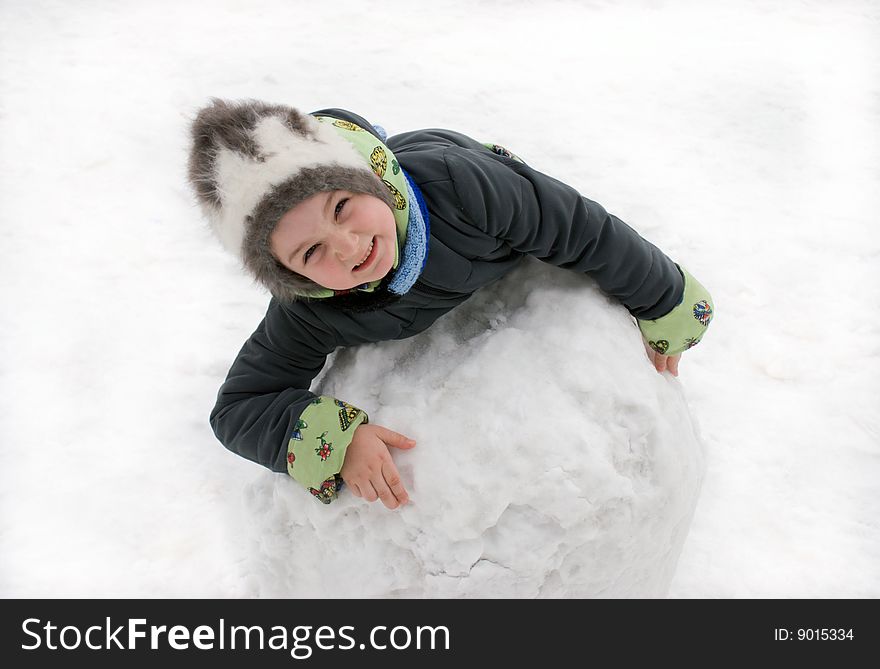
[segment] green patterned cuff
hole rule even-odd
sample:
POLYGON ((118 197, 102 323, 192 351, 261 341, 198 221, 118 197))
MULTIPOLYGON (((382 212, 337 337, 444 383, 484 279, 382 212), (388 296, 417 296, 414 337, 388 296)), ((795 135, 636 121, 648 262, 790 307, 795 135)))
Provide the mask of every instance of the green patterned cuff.
POLYGON ((343 483, 337 475, 341 470, 346 451, 352 440, 357 426, 368 421, 368 415, 358 408, 329 396, 320 396, 311 402, 302 413, 296 424, 288 443, 287 465, 289 474, 323 503, 330 503, 336 496, 343 483))
POLYGON ((678 265, 684 277, 684 289, 682 301, 666 315, 654 320, 637 320, 641 333, 653 350, 664 355, 675 355, 689 349, 699 343, 714 315, 714 305, 710 293, 686 270, 678 265))

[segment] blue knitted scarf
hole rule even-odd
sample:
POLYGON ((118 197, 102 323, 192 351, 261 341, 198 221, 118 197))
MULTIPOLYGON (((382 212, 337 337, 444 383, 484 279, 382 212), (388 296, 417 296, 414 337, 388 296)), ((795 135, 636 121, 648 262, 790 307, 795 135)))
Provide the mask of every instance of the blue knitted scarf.
POLYGON ((406 239, 400 255, 400 262, 388 286, 390 292, 401 295, 406 293, 415 283, 422 271, 427 260, 430 231, 429 214, 420 190, 417 185, 407 173, 403 171, 407 186, 409 205, 409 217, 406 234, 406 239), (413 202, 417 202, 417 206, 413 206, 413 202))

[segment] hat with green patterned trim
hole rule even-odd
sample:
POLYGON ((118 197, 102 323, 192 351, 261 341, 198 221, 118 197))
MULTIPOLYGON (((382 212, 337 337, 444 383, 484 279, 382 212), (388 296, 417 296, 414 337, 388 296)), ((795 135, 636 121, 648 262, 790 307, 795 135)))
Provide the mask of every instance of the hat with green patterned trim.
MULTIPOLYGON (((396 193, 407 192, 402 184, 395 188, 379 177, 359 148, 341 134, 341 129, 284 105, 273 105, 254 100, 233 101, 213 100, 199 112, 191 126, 192 142, 189 160, 189 180, 205 216, 224 247, 242 260, 246 269, 277 298, 287 301, 311 297, 327 297, 333 293, 284 266, 271 251, 269 237, 282 216, 297 204, 319 192, 341 190, 372 195, 384 201, 395 212, 400 240, 400 228, 396 193)), ((373 139, 394 159, 378 138, 373 139)))

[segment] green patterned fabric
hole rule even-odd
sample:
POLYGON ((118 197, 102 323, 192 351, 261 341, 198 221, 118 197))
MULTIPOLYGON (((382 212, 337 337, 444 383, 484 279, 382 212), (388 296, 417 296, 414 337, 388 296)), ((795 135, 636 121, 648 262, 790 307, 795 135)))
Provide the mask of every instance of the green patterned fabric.
POLYGON ((329 503, 336 497, 340 482, 337 476, 342 467, 346 451, 352 440, 357 426, 368 421, 368 415, 358 408, 329 396, 319 396, 302 412, 289 439, 287 461, 288 473, 322 502, 329 503))
POLYGON ((696 345, 702 338, 714 314, 714 305, 710 294, 690 273, 679 265, 684 278, 684 289, 682 301, 667 314, 660 318, 652 320, 638 320, 638 325, 645 339, 653 350, 664 355, 676 355, 696 345))

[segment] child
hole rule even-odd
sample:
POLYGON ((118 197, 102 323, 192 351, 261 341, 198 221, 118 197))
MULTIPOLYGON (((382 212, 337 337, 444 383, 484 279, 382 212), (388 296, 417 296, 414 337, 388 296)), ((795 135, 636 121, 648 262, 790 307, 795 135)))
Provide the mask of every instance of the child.
POLYGON ((336 347, 414 336, 484 286, 504 276, 527 254, 558 266, 589 274, 604 292, 618 299, 637 320, 649 355, 658 371, 667 369, 676 375, 680 353, 699 342, 712 316, 711 296, 695 279, 627 225, 568 186, 533 169, 503 147, 478 142, 457 132, 438 129, 412 131, 387 138, 382 130, 351 112, 330 108, 306 116, 287 106, 213 100, 194 120, 188 178, 219 240, 272 295, 265 318, 241 349, 220 391, 210 420, 216 436, 228 449, 278 472, 287 472, 325 504, 335 499, 344 481, 357 496, 395 508, 409 500, 388 448, 412 448, 415 441, 369 421, 365 412, 337 398, 311 394, 310 385, 336 347))

